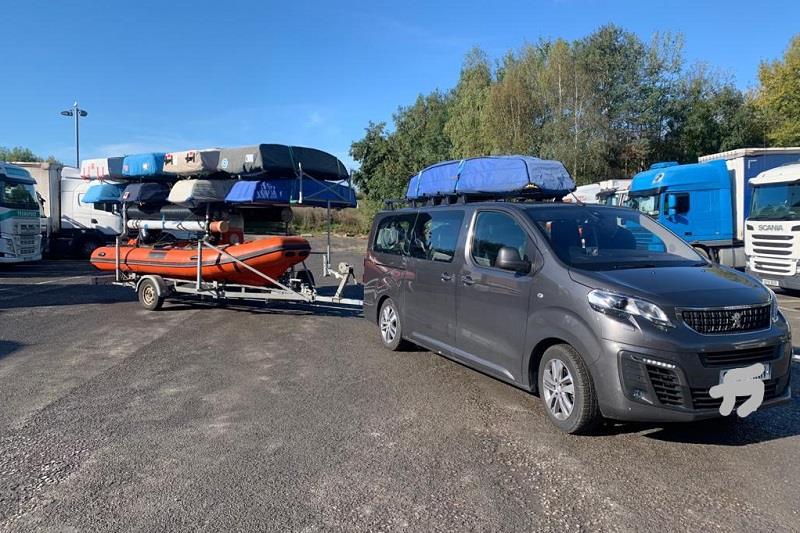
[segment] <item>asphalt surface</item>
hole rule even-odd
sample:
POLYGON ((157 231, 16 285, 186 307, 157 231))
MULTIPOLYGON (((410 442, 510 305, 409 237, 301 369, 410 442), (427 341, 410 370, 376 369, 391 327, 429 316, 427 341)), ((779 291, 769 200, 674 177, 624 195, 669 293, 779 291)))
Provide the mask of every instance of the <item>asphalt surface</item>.
MULTIPOLYGON (((390 354, 379 345, 377 329, 355 313, 287 305, 250 307, 171 303, 158 313, 143 310, 129 289, 96 283, 96 273, 83 262, 61 261, 4 269, 0 278, 0 531, 123 531, 248 530, 309 531, 468 530, 791 531, 800 529, 800 404, 797 385, 791 404, 756 413, 741 421, 667 426, 612 424, 593 437, 565 436, 549 423, 538 398, 424 350, 390 354)), ((338 259, 352 261, 361 277, 360 253, 365 241, 337 239, 338 259)), ((796 331, 800 325, 800 299, 780 297, 796 331)), ((793 383, 798 384, 800 364, 793 364, 793 383)), ((357 286, 347 296, 359 297, 357 286)))

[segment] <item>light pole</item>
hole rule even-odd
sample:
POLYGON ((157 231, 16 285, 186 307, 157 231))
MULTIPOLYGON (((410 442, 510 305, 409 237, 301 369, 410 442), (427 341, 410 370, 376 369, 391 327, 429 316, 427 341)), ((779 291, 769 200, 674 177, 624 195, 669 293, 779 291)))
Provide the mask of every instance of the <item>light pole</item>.
POLYGON ((71 109, 62 111, 60 115, 74 117, 75 131, 76 166, 76 168, 80 168, 79 136, 79 118, 88 116, 88 112, 79 108, 76 100, 71 109))

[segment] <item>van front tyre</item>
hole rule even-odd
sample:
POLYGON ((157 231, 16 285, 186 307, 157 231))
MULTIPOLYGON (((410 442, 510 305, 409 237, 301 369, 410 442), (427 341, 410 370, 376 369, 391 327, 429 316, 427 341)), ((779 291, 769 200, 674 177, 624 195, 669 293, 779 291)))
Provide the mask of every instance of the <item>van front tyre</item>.
POLYGON ((164 295, 159 295, 159 289, 155 281, 149 278, 141 281, 137 291, 138 299, 143 307, 148 310, 157 310, 161 308, 165 299, 164 295))
POLYGON ((395 304, 391 298, 387 298, 383 303, 380 309, 378 317, 378 323, 380 330, 381 341, 384 346, 393 351, 399 351, 405 347, 405 342, 402 337, 403 329, 401 318, 398 310, 395 304))
POLYGON ((590 432, 598 426, 602 420, 595 389, 590 373, 579 354, 570 345, 560 344, 548 348, 541 359, 538 372, 538 390, 548 416, 553 423, 564 432, 572 434, 581 434, 590 432))

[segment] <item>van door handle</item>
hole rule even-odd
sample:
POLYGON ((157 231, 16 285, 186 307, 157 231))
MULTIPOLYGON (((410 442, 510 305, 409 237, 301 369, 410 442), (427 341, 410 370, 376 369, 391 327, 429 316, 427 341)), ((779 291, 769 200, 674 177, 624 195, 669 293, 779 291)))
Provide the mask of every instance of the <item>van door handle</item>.
POLYGON ((464 285, 469 286, 474 285, 475 281, 470 275, 466 275, 462 276, 461 280, 464 285))
POLYGON ((92 218, 90 221, 91 223, 96 224, 97 224, 97 219, 92 218))
POLYGON ((448 282, 452 280, 454 275, 448 272, 443 272, 441 275, 441 281, 444 282, 448 282))

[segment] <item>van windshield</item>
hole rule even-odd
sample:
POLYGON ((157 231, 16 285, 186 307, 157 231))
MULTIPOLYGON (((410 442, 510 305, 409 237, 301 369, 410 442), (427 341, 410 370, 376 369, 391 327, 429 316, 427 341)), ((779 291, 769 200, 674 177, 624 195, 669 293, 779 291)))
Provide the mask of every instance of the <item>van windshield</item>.
POLYGON ((37 202, 35 190, 33 184, 25 184, 12 181, 0 181, 0 205, 4 207, 36 210, 40 208, 37 202))
POLYGON ((526 208, 527 213, 548 241, 552 249, 562 262, 573 268, 598 271, 606 270, 684 266, 705 266, 705 262, 689 245, 644 214, 628 209, 583 205, 579 206, 549 207, 544 206, 526 208))

